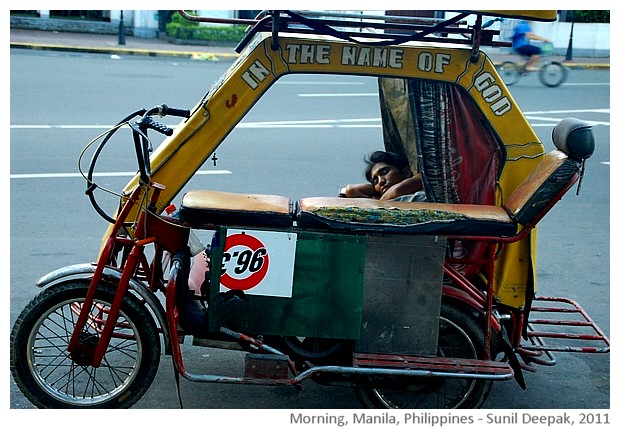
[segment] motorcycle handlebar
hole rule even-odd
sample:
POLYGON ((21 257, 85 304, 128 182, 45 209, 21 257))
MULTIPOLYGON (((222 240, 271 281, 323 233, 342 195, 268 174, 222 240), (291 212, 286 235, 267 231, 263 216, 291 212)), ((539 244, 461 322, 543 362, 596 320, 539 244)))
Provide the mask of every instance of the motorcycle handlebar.
POLYGON ((147 134, 147 130, 151 129, 170 137, 173 133, 173 129, 157 121, 153 120, 151 116, 158 115, 162 117, 167 116, 173 116, 187 118, 191 117, 191 110, 185 109, 171 108, 164 104, 148 109, 140 109, 130 114, 117 124, 117 126, 108 131, 103 139, 95 151, 91 160, 87 177, 88 183, 86 193, 96 211, 107 221, 111 223, 115 223, 115 218, 107 214, 103 208, 97 203, 94 193, 97 186, 93 180, 95 168, 98 159, 103 149, 122 124, 128 124, 133 131, 133 137, 141 180, 146 183, 150 183, 150 168, 149 155, 152 150, 150 144, 147 134), (134 123, 129 122, 138 117, 134 123))
POLYGON ((173 133, 173 129, 159 122, 152 119, 151 115, 157 114, 161 117, 168 116, 174 116, 178 117, 189 118, 191 114, 190 110, 186 109, 181 109, 168 107, 165 103, 154 107, 148 110, 144 111, 142 118, 138 122, 138 124, 143 130, 150 129, 170 137, 173 133))
POLYGON ((165 104, 161 104, 163 105, 158 105, 148 110, 146 110, 143 116, 150 116, 156 114, 161 117, 168 116, 174 116, 178 117, 189 118, 191 114, 190 110, 186 109, 171 108, 165 104))
POLYGON ((191 112, 186 109, 171 108, 164 104, 153 107, 143 112, 142 117, 135 122, 134 135, 134 140, 136 153, 141 177, 144 183, 149 183, 150 179, 150 168, 149 155, 152 150, 149 140, 146 132, 150 129, 167 136, 171 136, 174 132, 173 129, 164 124, 153 119, 152 116, 156 114, 162 117, 169 115, 188 118, 191 112))
POLYGON ((154 120, 149 116, 144 116, 138 123, 141 129, 151 129, 167 136, 171 136, 173 133, 173 129, 159 122, 154 120))
POLYGON ((168 107, 168 106, 164 104, 160 107, 162 112, 161 116, 165 116, 167 115, 186 118, 189 118, 191 114, 190 110, 186 109, 181 109, 168 107))

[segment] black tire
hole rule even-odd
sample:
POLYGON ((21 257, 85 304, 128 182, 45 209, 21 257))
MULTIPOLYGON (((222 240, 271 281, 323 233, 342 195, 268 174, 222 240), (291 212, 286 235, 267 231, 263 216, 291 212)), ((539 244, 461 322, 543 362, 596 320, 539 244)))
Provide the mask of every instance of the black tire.
MULTIPOLYGON (((19 316, 12 330, 10 340, 10 366, 14 380, 27 399, 40 408, 128 408, 135 404, 149 388, 156 374, 160 359, 161 347, 157 327, 149 311, 134 297, 128 294, 122 304, 118 321, 114 329, 110 343, 99 368, 76 363, 67 352, 67 346, 77 319, 78 308, 84 300, 88 287, 88 281, 77 280, 52 286, 44 290, 29 303, 19 316)), ((91 317, 83 331, 85 343, 95 345, 102 325, 96 320, 106 316, 104 310, 109 308, 114 296, 114 288, 101 284, 96 294, 91 317)))
POLYGON ((497 69, 504 83, 508 86, 512 85, 519 81, 521 74, 521 67, 514 62, 510 61, 506 61, 499 65, 497 69))
POLYGON ((538 75, 540 82, 549 87, 556 87, 562 84, 566 80, 567 74, 567 69, 561 63, 556 61, 552 61, 547 63, 542 66, 538 72, 538 75))
MULTIPOLYGON (((355 389, 358 398, 365 408, 437 409, 469 409, 480 408, 487 398, 492 388, 491 380, 430 377, 417 380, 413 383, 411 379, 400 379, 382 380, 381 387, 366 385, 358 385, 355 389)), ((442 357, 481 358, 484 348, 484 340, 482 328, 471 315, 455 306, 444 303, 441 310, 439 335, 438 355, 442 357)))

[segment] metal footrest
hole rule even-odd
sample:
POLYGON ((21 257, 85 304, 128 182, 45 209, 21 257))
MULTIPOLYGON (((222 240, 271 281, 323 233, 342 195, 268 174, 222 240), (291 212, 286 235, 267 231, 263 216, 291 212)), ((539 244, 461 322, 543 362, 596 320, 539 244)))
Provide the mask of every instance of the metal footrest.
POLYGON ((266 354, 250 354, 250 353, 245 356, 245 378, 260 379, 286 379, 289 377, 288 356, 284 355, 266 354))
POLYGON ((610 349, 610 341, 602 331, 578 303, 568 298, 552 297, 536 297, 533 302, 529 317, 527 334, 530 344, 522 344, 520 349, 528 351, 554 352, 607 353, 610 349))
POLYGON ((514 372, 507 362, 502 362, 472 359, 436 357, 422 357, 395 355, 376 354, 354 354, 353 366, 358 367, 372 367, 401 369, 424 370, 447 373, 490 376, 488 378, 495 378, 496 376, 503 379, 512 378, 514 372))

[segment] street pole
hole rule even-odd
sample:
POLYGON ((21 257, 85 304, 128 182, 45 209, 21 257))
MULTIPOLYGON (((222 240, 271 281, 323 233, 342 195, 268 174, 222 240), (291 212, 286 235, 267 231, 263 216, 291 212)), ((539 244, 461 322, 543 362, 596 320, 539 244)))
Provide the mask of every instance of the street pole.
POLYGON ((573 32, 575 20, 575 11, 571 11, 571 27, 570 32, 569 41, 565 57, 566 62, 567 61, 571 61, 573 57, 572 53, 573 47, 573 32))
POLYGON ((123 11, 121 10, 120 20, 119 27, 119 35, 118 44, 121 45, 125 45, 125 29, 124 24, 123 11))

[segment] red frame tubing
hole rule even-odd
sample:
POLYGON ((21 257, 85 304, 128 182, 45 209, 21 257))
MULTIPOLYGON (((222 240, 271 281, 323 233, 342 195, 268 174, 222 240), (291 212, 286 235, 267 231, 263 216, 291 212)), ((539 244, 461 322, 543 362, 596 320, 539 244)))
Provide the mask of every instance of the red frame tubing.
MULTIPOLYGON (((84 328, 92 307, 96 290, 102 279, 104 269, 110 260, 118 239, 116 237, 124 222, 133 208, 142 192, 142 188, 138 187, 131 193, 129 198, 124 205, 114 224, 98 259, 96 268, 92 278, 83 304, 67 348, 70 354, 77 352, 77 345, 79 340, 79 336, 84 328)), ((116 319, 111 320, 109 316, 104 327, 104 331, 109 333, 107 339, 102 336, 98 342, 97 349, 101 346, 107 347, 112 328, 107 328, 110 320, 114 326, 116 319)), ((114 311, 117 316, 120 309, 120 304, 124 296, 125 288, 118 303, 118 308, 114 311)), ((101 357, 96 364, 92 363, 96 368, 100 365, 101 357)), ((115 304, 117 300, 116 294, 114 300, 115 304)), ((125 272, 122 276, 125 277, 125 272)))
MULTIPOLYGON (((495 262, 497 249, 500 244, 517 242, 525 238, 538 223, 577 181, 580 173, 575 173, 562 190, 544 207, 538 213, 529 224, 524 226, 515 236, 509 237, 467 236, 452 236, 447 239, 467 241, 477 241, 490 243, 486 260, 479 260, 468 261, 458 260, 459 263, 477 264, 485 266, 487 283, 485 294, 481 294, 478 288, 462 275, 449 265, 450 259, 447 260, 444 266, 444 271, 459 287, 460 293, 456 293, 452 288, 444 286, 444 295, 458 299, 480 311, 482 305, 486 320, 485 342, 490 345, 490 327, 499 332, 501 328, 500 322, 492 315, 493 303, 493 294, 495 262)), ((513 347, 519 346, 521 337, 512 333, 513 347)), ((517 324, 523 326, 522 315, 517 324)))
MULTIPOLYGON (((84 328, 93 305, 94 298, 97 288, 103 277, 103 271, 106 265, 110 262, 116 243, 122 243, 127 247, 131 246, 131 250, 127 256, 108 316, 104 325, 101 336, 91 357, 90 365, 98 368, 104 356, 118 318, 122 302, 129 288, 129 284, 144 256, 143 251, 145 245, 155 243, 173 253, 186 245, 189 237, 189 229, 162 219, 148 210, 154 208, 161 191, 165 188, 157 183, 152 183, 148 186, 153 190, 148 208, 141 210, 135 232, 135 240, 128 240, 117 235, 143 191, 148 192, 144 187, 137 187, 132 193, 119 214, 101 253, 83 305, 70 340, 67 350, 77 358, 84 352, 89 354, 90 350, 80 350, 79 341, 79 336, 84 328)), ((161 279, 161 269, 150 269, 146 263, 146 277, 152 289, 161 279)))
MULTIPOLYGON (((95 368, 99 367, 105 353, 117 321, 121 306, 129 286, 130 281, 140 260, 144 246, 144 244, 136 244, 132 249, 128 257, 114 295, 114 298, 108 316, 106 320, 100 337, 94 352, 91 364, 95 368)), ((84 308, 79 315, 82 315, 84 308)), ((74 335, 79 331, 75 330, 74 335)))
POLYGON ((487 279, 486 287, 486 291, 482 291, 463 275, 451 266, 447 260, 444 266, 444 273, 459 287, 447 286, 443 287, 443 295, 460 301, 480 312, 485 316, 485 329, 484 336, 485 346, 484 359, 490 359, 491 353, 491 331, 498 332, 501 330, 501 324, 493 314, 493 297, 495 257, 497 247, 497 243, 492 243, 488 246, 486 258, 468 262, 472 264, 482 265, 487 279))
POLYGON ((165 295, 166 316, 172 351, 173 363, 177 370, 177 372, 187 379, 188 373, 184 366, 182 355, 177 327, 179 315, 176 305, 176 283, 177 275, 179 271, 178 262, 175 262, 175 265, 171 268, 165 295))

